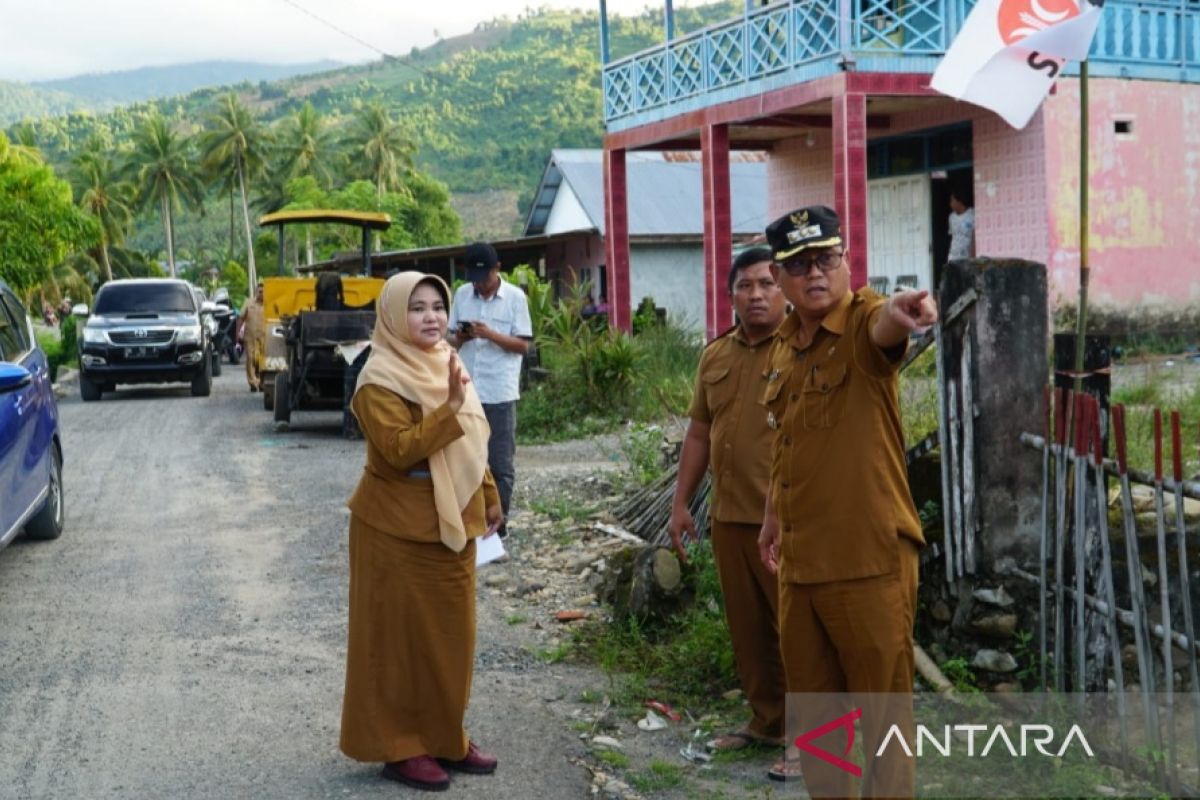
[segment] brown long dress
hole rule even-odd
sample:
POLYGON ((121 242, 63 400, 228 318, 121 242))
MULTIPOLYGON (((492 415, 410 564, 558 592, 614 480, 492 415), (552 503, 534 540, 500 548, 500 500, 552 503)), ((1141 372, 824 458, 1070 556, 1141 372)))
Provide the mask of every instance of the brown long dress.
POLYGON ((490 472, 462 512, 469 544, 458 554, 441 543, 431 480, 418 474, 428 469, 424 459, 463 433, 453 412, 445 405, 424 416, 419 406, 378 385, 364 385, 351 402, 367 443, 367 462, 363 476, 350 502, 350 590, 347 668, 340 746, 345 755, 364 762, 391 762, 425 754, 455 760, 465 757, 469 741, 463 726, 472 677, 475 631, 475 538, 485 531, 485 509, 500 502, 490 472))

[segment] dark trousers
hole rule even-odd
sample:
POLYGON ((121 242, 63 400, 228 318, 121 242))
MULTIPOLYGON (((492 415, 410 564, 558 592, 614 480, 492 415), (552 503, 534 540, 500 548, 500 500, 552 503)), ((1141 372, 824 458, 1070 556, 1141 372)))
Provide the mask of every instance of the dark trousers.
POLYGON ((496 482, 504 514, 508 517, 515 478, 515 464, 514 464, 517 401, 482 405, 491 431, 488 447, 488 465, 496 482))

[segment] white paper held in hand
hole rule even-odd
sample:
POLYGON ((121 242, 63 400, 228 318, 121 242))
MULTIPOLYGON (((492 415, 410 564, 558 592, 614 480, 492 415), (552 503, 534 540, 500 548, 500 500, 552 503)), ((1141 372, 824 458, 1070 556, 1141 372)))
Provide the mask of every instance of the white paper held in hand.
POLYGON ((498 535, 493 533, 488 535, 481 537, 476 540, 476 566, 482 566, 498 559, 505 555, 506 552, 504 548, 502 538, 498 535))

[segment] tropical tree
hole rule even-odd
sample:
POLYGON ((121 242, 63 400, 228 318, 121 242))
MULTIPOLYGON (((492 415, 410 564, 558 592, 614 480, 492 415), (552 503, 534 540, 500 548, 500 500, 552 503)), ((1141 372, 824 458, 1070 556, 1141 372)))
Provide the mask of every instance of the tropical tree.
POLYGON ((333 184, 334 166, 338 158, 337 143, 333 133, 326 124, 326 120, 307 100, 300 110, 282 122, 278 144, 285 180, 308 176, 314 177, 319 185, 326 188, 333 184))
MULTIPOLYGON (((362 165, 361 174, 371 180, 375 187, 377 206, 382 203, 385 193, 394 188, 403 190, 402 177, 414 168, 413 155, 415 148, 400 125, 381 104, 376 102, 361 107, 351 122, 345 142, 350 151, 351 162, 362 165)), ((375 248, 379 249, 381 238, 377 231, 374 236, 375 248)))
POLYGON ((134 215, 131 206, 134 200, 134 190, 130 183, 119 179, 116 168, 101 140, 93 137, 73 161, 72 177, 80 208, 97 221, 100 237, 99 248, 104 280, 111 281, 113 274, 109 251, 109 245, 123 245, 126 234, 133 222, 134 215))
POLYGON ((53 270, 72 252, 89 247, 98 239, 94 221, 82 213, 73 203, 70 184, 56 177, 51 168, 25 153, 13 154, 6 136, 0 133, 0 276, 26 299, 37 286, 54 279, 53 270))
POLYGON ((193 166, 191 142, 174 131, 160 113, 153 111, 145 117, 132 134, 133 148, 128 170, 136 187, 138 203, 146 207, 153 203, 158 203, 164 229, 170 277, 176 277, 172 214, 185 203, 198 208, 202 201, 202 186, 197 172, 193 166))
POLYGON ((209 128, 200 135, 200 149, 205 166, 214 174, 235 174, 240 195, 247 246, 248 275, 251 286, 257 281, 247 191, 248 182, 262 173, 265 165, 265 148, 270 144, 270 135, 251 110, 246 107, 234 93, 228 93, 219 102, 217 112, 209 117, 209 128))
POLYGON ((402 188, 402 179, 407 172, 413 169, 414 146, 400 125, 380 103, 372 103, 362 107, 352 120, 345 141, 352 154, 352 162, 361 165, 360 174, 374 183, 377 196, 381 198, 386 191, 402 188))

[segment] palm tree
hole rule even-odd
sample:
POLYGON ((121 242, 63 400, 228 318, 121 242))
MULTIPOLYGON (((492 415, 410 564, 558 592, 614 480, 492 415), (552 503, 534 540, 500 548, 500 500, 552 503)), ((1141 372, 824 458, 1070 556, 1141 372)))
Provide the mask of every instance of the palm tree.
MULTIPOLYGON (((414 168, 413 153, 415 149, 398 122, 392 119, 389 112, 379 103, 372 103, 361 108, 355 116, 345 141, 352 154, 352 159, 365 165, 368 176, 375 183, 377 200, 382 200, 382 196, 388 189, 402 187, 401 180, 404 173, 414 168)), ((376 251, 380 246, 380 235, 378 231, 374 235, 376 251)))
POLYGON ((202 188, 192 162, 190 142, 176 134, 159 112, 153 112, 133 131, 133 149, 128 169, 136 185, 138 202, 145 206, 158 201, 164 229, 170 275, 176 277, 174 252, 172 212, 184 202, 197 207, 201 201, 202 188))
POLYGON ((288 179, 310 175, 315 178, 320 186, 329 187, 333 179, 333 167, 337 157, 335 140, 332 132, 326 125, 326 120, 307 100, 301 109, 282 123, 282 131, 279 141, 279 150, 283 159, 284 173, 288 179))
POLYGON ((123 244, 126 233, 132 224, 134 215, 130 207, 134 194, 132 185, 118 178, 114 164, 104 149, 103 143, 93 137, 73 161, 72 179, 79 197, 79 206, 83 211, 96 219, 100 233, 100 252, 105 281, 111 281, 113 276, 108 246, 123 244))
POLYGON ((28 164, 42 163, 44 161, 42 152, 38 143, 37 134, 32 124, 28 121, 23 121, 11 129, 10 146, 8 152, 14 158, 28 164))
POLYGON ((247 183, 262 173, 264 166, 264 150, 269 142, 269 134, 250 110, 244 106, 235 94, 229 93, 222 98, 216 113, 209 117, 210 128, 200 135, 200 147, 205 166, 214 174, 234 173, 240 193, 247 246, 248 285, 256 284, 256 271, 247 195, 247 183))
POLYGON ((399 124, 381 104, 375 103, 360 108, 351 125, 345 142, 351 149, 355 160, 364 165, 368 176, 376 186, 377 197, 381 198, 385 191, 400 187, 403 174, 413 168, 413 157, 414 147, 399 124))

